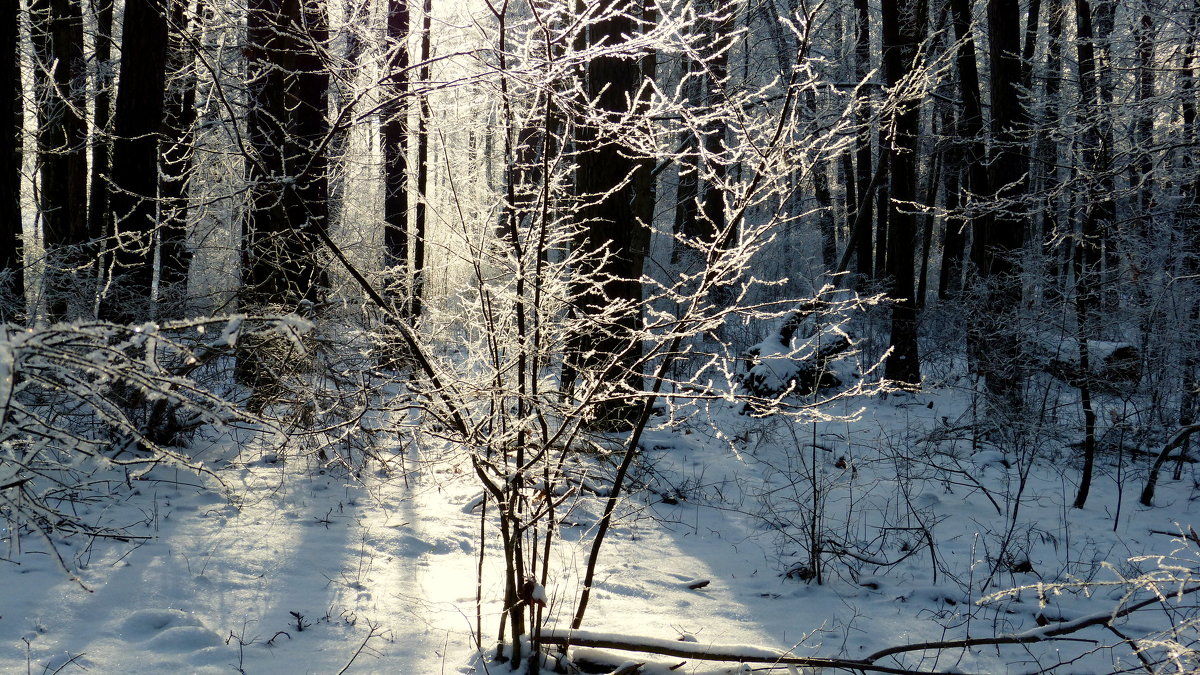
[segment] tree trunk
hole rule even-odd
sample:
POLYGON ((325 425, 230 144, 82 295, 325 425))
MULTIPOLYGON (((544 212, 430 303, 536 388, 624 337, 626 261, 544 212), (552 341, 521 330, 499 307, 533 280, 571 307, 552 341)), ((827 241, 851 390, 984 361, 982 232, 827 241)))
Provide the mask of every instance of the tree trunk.
POLYGON ((253 152, 249 168, 253 187, 246 225, 247 251, 243 288, 244 298, 251 307, 278 306, 288 310, 317 301, 326 282, 324 268, 317 256, 319 236, 315 231, 327 228, 328 200, 327 161, 321 144, 330 130, 327 117, 328 77, 318 51, 324 47, 328 35, 322 9, 316 4, 301 5, 298 0, 252 0, 248 9, 248 36, 251 61, 247 129, 253 152))
POLYGON ((1065 9, 1062 5, 1062 0, 1048 0, 1047 13, 1048 17, 1046 67, 1042 115, 1039 127, 1044 131, 1038 134, 1034 146, 1034 157, 1043 168, 1041 172, 1043 197, 1038 200, 1042 213, 1040 221, 1041 251, 1044 261, 1041 272, 1045 276, 1043 297, 1050 298, 1060 286, 1057 282, 1065 247, 1060 244, 1061 238, 1057 236, 1060 230, 1060 199, 1057 195, 1061 181, 1059 177, 1059 143, 1050 132, 1058 128, 1061 122, 1061 93, 1063 34, 1065 9))
POLYGON ((917 344, 917 315, 914 284, 914 262, 916 231, 916 217, 912 207, 916 202, 916 159, 920 114, 919 102, 898 89, 902 80, 916 67, 919 46, 925 26, 925 8, 923 0, 907 0, 883 5, 883 53, 884 75, 891 96, 898 98, 894 115, 894 135, 887 147, 890 178, 889 184, 890 202, 888 221, 887 271, 891 282, 892 316, 890 345, 893 351, 885 365, 885 375, 888 379, 911 385, 920 385, 920 367, 917 344))
POLYGON ((6 53, 0 54, 0 96, 11 97, 0 105, 0 323, 20 321, 26 319, 25 267, 21 211, 21 175, 22 153, 20 133, 23 124, 22 93, 18 33, 20 4, 18 0, 0 0, 0 45, 5 45, 6 53))
POLYGON ((855 80, 861 85, 856 95, 855 120, 858 130, 855 139, 857 202, 855 213, 854 244, 856 251, 856 271, 861 275, 872 276, 874 255, 871 223, 874 221, 872 200, 877 186, 874 177, 877 172, 873 169, 870 115, 870 94, 865 82, 870 70, 870 16, 868 0, 854 0, 856 30, 854 55, 855 80))
MULTIPOLYGON (((728 250, 737 245, 739 235, 736 223, 731 224, 726 220, 725 197, 728 191, 727 180, 729 166, 725 158, 725 146, 728 133, 727 122, 723 116, 714 115, 702 132, 706 163, 704 192, 702 202, 702 238, 705 243, 714 242, 719 249, 728 250)), ((710 112, 718 109, 728 83, 730 46, 735 27, 735 9, 714 1, 710 9, 718 14, 712 19, 702 21, 702 30, 712 37, 711 49, 714 53, 707 63, 707 81, 705 106, 710 112)), ((733 290, 727 286, 713 287, 712 300, 719 308, 728 306, 734 301, 733 290)))
POLYGON ((109 202, 116 243, 113 274, 102 309, 103 316, 114 321, 128 323, 153 319, 154 238, 159 222, 158 203, 159 141, 164 122, 164 96, 167 52, 167 18, 154 0, 129 0, 125 7, 120 78, 116 98, 110 196, 109 202))
MULTIPOLYGON (((1099 299, 1097 287, 1102 267, 1101 248, 1103 222, 1108 214, 1107 197, 1099 193, 1099 183, 1095 180, 1098 172, 1104 170, 1101 147, 1101 134, 1096 122, 1100 107, 1093 40, 1091 9, 1087 0, 1075 0, 1077 22, 1080 106, 1080 118, 1086 120, 1081 147, 1081 161, 1086 202, 1075 242, 1074 267, 1077 340, 1083 345, 1094 333, 1093 318, 1099 299)), ((1096 448, 1095 429, 1095 415, 1092 405, 1089 379, 1085 377, 1081 392, 1081 402, 1085 418, 1084 465, 1079 488, 1074 504, 1075 508, 1084 508, 1089 492, 1096 448)), ((1081 347, 1080 361, 1083 372, 1088 373, 1087 350, 1081 347)))
MULTIPOLYGON (((812 168, 813 194, 817 203, 816 215, 821 241, 821 261, 826 272, 834 272, 838 267, 836 234, 830 185, 829 174, 831 168, 829 162, 822 162, 812 168)), ((818 113, 816 97, 813 91, 809 90, 804 94, 806 111, 816 120, 818 113)))
POLYGON ((90 314, 91 302, 89 289, 77 287, 77 279, 87 276, 81 272, 90 262, 87 225, 87 131, 85 117, 86 76, 81 6, 73 0, 30 0, 30 36, 34 51, 34 74, 38 119, 37 146, 40 180, 37 192, 45 246, 49 255, 46 293, 50 320, 59 320, 74 315, 90 314))
POLYGON ((386 94, 388 98, 382 110, 383 119, 381 131, 384 166, 384 266, 391 271, 388 287, 390 297, 403 306, 408 289, 407 284, 409 258, 408 229, 408 181, 407 148, 409 79, 408 72, 409 65, 408 38, 410 27, 410 11, 407 0, 388 0, 387 37, 391 54, 388 66, 386 94))
POLYGON ((991 68, 992 151, 987 170, 987 194, 996 202, 989 217, 974 220, 972 259, 980 278, 983 309, 973 317, 971 332, 977 367, 998 410, 1010 412, 1019 404, 1023 376, 1020 355, 1020 341, 1016 334, 1013 313, 1020 305, 1021 283, 1017 277, 1016 257, 1023 244, 1027 224, 1023 215, 1027 166, 1024 162, 1025 150, 1017 134, 1026 122, 1021 100, 1020 27, 1018 5, 1007 0, 988 0, 989 60, 991 68))
POLYGON ((1041 9, 1041 0, 1029 0, 1027 10, 1024 35, 1024 44, 1021 54, 1021 81, 1024 88, 1030 88, 1032 80, 1032 68, 1037 44, 1039 20, 1041 9))
MULTIPOLYGON (((641 257, 648 255, 651 242, 651 235, 657 201, 656 177, 654 172, 656 161, 653 157, 647 157, 640 160, 633 181, 634 195, 632 205, 635 220, 638 224, 631 238, 631 248, 641 257)), ((658 63, 657 52, 650 50, 640 58, 639 73, 643 82, 656 82, 658 63)), ((658 21, 658 0, 642 0, 642 21, 644 26, 654 26, 658 21)), ((643 110, 649 105, 650 89, 641 89, 639 102, 643 110)))
POLYGON ((926 190, 922 203, 929 209, 921 216, 922 224, 922 231, 920 239, 922 247, 916 294, 916 304, 918 311, 925 306, 928 290, 928 270, 932 247, 935 217, 934 208, 937 202, 938 187, 941 182, 944 162, 942 152, 938 151, 931 159, 932 165, 929 170, 926 182, 926 190))
MULTIPOLYGON (((108 201, 112 145, 113 86, 117 65, 112 59, 115 0, 92 0, 91 5, 97 26, 94 41, 94 85, 95 91, 90 176, 87 232, 93 240, 100 241, 108 239, 111 235, 111 217, 108 201)), ((103 276, 107 271, 106 256, 100 254, 97 264, 97 281, 103 284, 103 276)))
MULTIPOLYGON (((631 368, 641 354, 635 335, 640 321, 641 288, 640 279, 645 252, 634 249, 634 242, 645 239, 633 214, 633 181, 627 180, 640 165, 620 143, 621 128, 615 126, 635 98, 640 72, 637 61, 606 53, 588 62, 585 90, 604 120, 600 126, 580 124, 577 130, 578 165, 577 190, 588 202, 581 208, 575 246, 583 252, 573 287, 580 327, 569 345, 567 358, 576 373, 604 368, 595 375, 602 381, 640 389, 640 375, 631 368), (613 320, 602 325, 594 319, 606 312, 613 320)), ((617 46, 636 33, 631 0, 604 0, 593 10, 602 18, 589 26, 589 45, 617 46)), ((621 401, 615 394, 606 397, 592 413, 593 428, 630 428, 640 407, 621 401)))
MULTIPOLYGON (((412 246, 413 250, 410 315, 414 321, 420 317, 422 297, 424 285, 425 249, 429 169, 428 165, 430 109, 428 95, 423 92, 419 98, 417 145, 417 199, 412 246)), ((420 54, 421 64, 419 75, 423 87, 427 87, 430 77, 432 0, 424 0, 420 54)))
MULTIPOLYGON (((1183 243, 1186 248, 1185 272, 1192 280, 1192 289, 1197 288, 1197 281, 1200 277, 1200 167, 1193 152, 1183 151, 1181 161, 1182 174, 1186 177, 1178 217, 1178 225, 1183 235, 1183 243)), ((1200 141, 1200 118, 1197 114, 1197 81, 1200 76, 1200 8, 1198 6, 1188 21, 1189 36, 1181 64, 1179 95, 1184 148, 1195 148, 1200 141)), ((1179 407, 1179 421, 1182 426, 1190 425, 1196 420, 1200 399, 1200 337, 1196 336, 1200 328, 1200 301, 1193 290, 1188 317, 1187 341, 1182 347, 1182 388, 1179 407)), ((1176 464, 1176 476, 1180 475, 1182 464, 1176 464)), ((1188 452, 1186 443, 1180 452, 1188 452)))
POLYGON ((331 163, 329 184, 330 218, 331 228, 335 223, 350 227, 347 217, 349 197, 347 192, 350 172, 355 163, 349 160, 347 153, 350 148, 356 92, 355 77, 365 46, 357 26, 366 18, 365 14, 369 5, 365 0, 342 0, 342 11, 346 18, 343 26, 344 50, 340 56, 343 66, 335 79, 331 83, 330 96, 336 100, 334 113, 337 117, 337 126, 332 128, 328 154, 331 163))
MULTIPOLYGON (((884 279, 888 276, 887 259, 889 251, 889 220, 891 213, 891 161, 894 149, 888 137, 889 130, 881 125, 877 133, 879 152, 877 171, 875 177, 875 187, 872 195, 875 200, 874 210, 875 214, 873 274, 874 279, 884 279)), ((895 0, 906 2, 910 0, 895 0)))
MULTIPOLYGON (((191 253, 187 244, 189 205, 188 193, 192 168, 196 114, 196 74, 194 68, 193 41, 187 39, 190 33, 198 32, 189 27, 187 0, 173 0, 171 7, 173 28, 168 53, 168 80, 164 117, 164 143, 162 148, 160 191, 163 216, 159 235, 161 272, 158 310, 161 318, 183 318, 186 309, 188 273, 191 263, 191 253)), ((199 0, 195 16, 203 16, 204 0, 199 0)))
MULTIPOLYGON (((699 136, 690 129, 685 131, 677 164, 679 168, 676 186, 676 198, 674 211, 673 232, 677 238, 672 245, 671 263, 675 265, 682 265, 682 271, 694 273, 697 255, 683 240, 693 240, 700 236, 699 222, 699 179, 700 171, 699 136)), ((687 58, 682 86, 684 94, 690 105, 701 106, 702 65, 687 58)))
POLYGON ((955 119, 950 134, 953 139, 944 159, 946 179, 945 190, 943 250, 939 278, 938 300, 944 301, 957 296, 962 290, 962 277, 965 246, 964 222, 960 212, 964 155, 961 144, 957 141, 959 121, 955 119))
MULTIPOLYGON (((1115 22, 1115 0, 1098 0, 1092 7, 1093 32, 1090 42, 1094 45, 1095 63, 1093 70, 1097 98, 1096 105, 1088 119, 1097 126, 1099 142, 1097 146, 1097 163, 1092 180, 1098 181, 1097 187, 1100 246, 1102 258, 1097 299, 1107 313, 1116 312, 1120 307, 1119 287, 1121 263, 1120 238, 1117 226, 1117 214, 1115 173, 1113 169, 1113 157, 1115 150, 1114 126, 1112 118, 1114 108, 1112 36, 1115 22)), ((1081 10, 1077 2, 1077 18, 1081 10)), ((1081 42, 1085 39, 1079 33, 1081 42)))

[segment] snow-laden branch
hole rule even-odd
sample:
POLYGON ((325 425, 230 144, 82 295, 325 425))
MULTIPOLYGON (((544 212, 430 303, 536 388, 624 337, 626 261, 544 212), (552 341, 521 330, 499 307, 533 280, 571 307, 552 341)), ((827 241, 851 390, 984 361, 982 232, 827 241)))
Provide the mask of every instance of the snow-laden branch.
POLYGON ((565 645, 640 652, 699 660, 800 666, 814 668, 830 668, 861 672, 893 673, 907 675, 913 673, 933 673, 938 671, 922 671, 876 664, 863 660, 796 656, 782 651, 751 645, 725 644, 709 644, 648 637, 619 635, 605 632, 584 630, 545 629, 541 634, 542 644, 565 645))

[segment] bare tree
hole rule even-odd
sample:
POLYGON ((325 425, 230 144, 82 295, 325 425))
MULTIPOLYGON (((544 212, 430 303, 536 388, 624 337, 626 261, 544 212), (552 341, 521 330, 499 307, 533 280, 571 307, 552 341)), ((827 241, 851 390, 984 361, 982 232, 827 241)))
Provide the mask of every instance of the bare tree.
POLYGON ((113 124, 114 137, 112 155, 111 186, 108 204, 111 210, 116 249, 109 295, 102 307, 105 318, 122 323, 151 319, 155 311, 147 302, 153 297, 155 240, 159 217, 158 199, 159 142, 164 120, 164 96, 168 42, 167 16, 157 2, 150 0, 130 0, 125 9, 121 66, 113 124))
MULTIPOLYGON (((916 234, 916 155, 920 110, 916 99, 899 91, 892 123, 894 130, 887 148, 890 178, 890 205, 887 261, 892 293, 895 300, 892 311, 891 338, 892 353, 886 363, 886 378, 916 386, 921 381, 917 342, 917 325, 914 269, 916 234)), ((883 14, 884 75, 888 85, 895 93, 915 69, 926 20, 925 0, 899 3, 885 3, 883 14)))
POLYGON ((6 53, 0 55, 0 91, 12 98, 5 104, 0 106, 0 250, 6 251, 0 255, 0 322, 19 320, 25 316, 25 267, 21 211, 21 176, 22 152, 19 131, 23 122, 23 98, 18 48, 19 4, 18 0, 4 0, 0 5, 0 26, 5 26, 0 34, 0 44, 8 45, 6 53))
POLYGON ((34 52, 33 74, 38 122, 37 145, 39 171, 38 206, 46 249, 52 257, 51 271, 64 272, 52 276, 47 283, 48 313, 53 318, 63 318, 70 314, 90 313, 90 302, 80 298, 87 290, 70 288, 76 275, 81 276, 91 261, 86 245, 97 235, 87 231, 87 174, 86 75, 81 5, 73 0, 36 0, 30 3, 30 37, 34 52))

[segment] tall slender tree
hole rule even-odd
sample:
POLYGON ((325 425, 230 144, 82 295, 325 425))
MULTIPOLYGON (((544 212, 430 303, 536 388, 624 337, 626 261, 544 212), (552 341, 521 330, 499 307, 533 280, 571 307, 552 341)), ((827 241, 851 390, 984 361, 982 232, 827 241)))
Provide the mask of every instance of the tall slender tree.
POLYGON ((916 202, 916 159, 920 114, 918 100, 902 91, 903 81, 915 67, 926 19, 924 0, 907 0, 903 2, 885 2, 883 8, 883 67, 885 80, 892 96, 897 97, 893 122, 893 135, 886 147, 890 174, 887 267, 893 299, 890 343, 893 351, 884 366, 887 379, 915 385, 920 383, 920 365, 917 344, 917 316, 914 282, 914 261, 917 226, 913 206, 916 202))
MULTIPOLYGON (((956 57, 956 67, 962 102, 962 113, 956 126, 957 139, 962 161, 965 166, 965 191, 968 196, 982 196, 990 193, 990 183, 987 171, 986 140, 983 133, 984 118, 973 26, 973 17, 969 0, 951 0, 949 15, 959 47, 956 57)), ((963 201, 969 215, 962 223, 962 227, 971 232, 987 227, 988 214, 979 212, 971 198, 963 201)), ((963 247, 956 239, 947 250, 950 258, 942 263, 951 270, 962 270, 963 247)), ((952 282, 951 291, 957 290, 952 282)))
MULTIPOLYGON (((988 310, 972 314, 968 336, 977 372, 982 376, 998 410, 1007 410, 1019 402, 1022 376, 1018 333, 1013 325, 1013 312, 1020 306, 1021 286, 1016 276, 1018 255, 1024 241, 1027 224, 1023 209, 1026 191, 1027 153, 1020 136, 1027 123, 1021 97, 1023 74, 1021 63, 1021 35, 1018 6, 1005 0, 989 0, 987 6, 989 61, 991 76, 991 151, 983 165, 970 174, 971 188, 975 195, 990 200, 988 212, 972 219, 973 239, 971 257, 979 283, 979 295, 988 310)), ((971 67, 960 52, 959 64, 965 98, 973 99, 977 88, 969 86, 971 67)), ((973 163, 983 159, 982 137, 969 142, 969 161, 973 163)), ((956 28, 969 16, 967 2, 957 0, 955 10, 956 28)), ((972 104, 964 111, 969 121, 976 114, 972 104)))
POLYGON ((82 314, 90 304, 86 290, 77 286, 75 280, 82 277, 90 259, 87 245, 91 237, 87 229, 87 170, 86 79, 82 13, 80 4, 74 0, 31 0, 30 5, 30 35, 35 57, 33 67, 38 120, 37 147, 40 180, 37 194, 44 241, 50 260, 49 287, 46 292, 49 316, 53 319, 65 318, 69 313, 82 314))
POLYGON ((408 160, 409 68, 410 62, 408 43, 410 27, 410 13, 408 0, 388 0, 386 27, 389 53, 386 87, 386 102, 382 110, 381 138, 384 166, 384 265, 394 274, 388 285, 393 301, 405 306, 407 289, 407 272, 409 263, 408 192, 408 160))
POLYGON ((430 73, 432 23, 432 0, 423 0, 420 54, 421 63, 418 76, 425 90, 419 97, 417 141, 417 203, 414 216, 414 228, 412 246, 413 258, 412 262, 410 316, 415 321, 422 313, 422 296, 424 292, 426 238, 429 191, 429 169, 430 119, 431 115, 428 92, 430 73))
POLYGON ((125 6, 121 66, 113 123, 114 135, 109 203, 116 242, 110 297, 102 305, 102 315, 120 323, 153 318, 153 308, 144 302, 153 296, 155 239, 159 217, 158 191, 159 145, 164 118, 164 95, 168 41, 166 11, 153 0, 129 0, 125 6))
POLYGON ((25 313, 25 269, 21 209, 21 174, 22 152, 19 132, 23 123, 23 102, 18 44, 19 0, 0 0, 0 45, 6 45, 6 53, 0 54, 0 92, 11 98, 0 106, 0 322, 24 319, 25 313))
MULTIPOLYGON (((93 131, 90 138, 92 151, 91 160, 87 219, 89 236, 101 241, 110 235, 110 213, 108 208, 109 178, 112 143, 113 86, 118 65, 112 59, 115 0, 93 0, 90 5, 96 26, 94 41, 94 76, 93 87, 95 91, 93 119, 93 131)), ((97 278, 101 276, 105 267, 102 248, 98 261, 97 278)))
POLYGON ((1074 503, 1075 508, 1083 508, 1089 495, 1096 450, 1096 417, 1091 396, 1089 352, 1086 341, 1095 333, 1094 319, 1100 296, 1098 287, 1102 268, 1102 234, 1106 223, 1111 222, 1113 204, 1111 194, 1102 194, 1100 174, 1106 170, 1105 150, 1101 146, 1103 136, 1097 119, 1103 113, 1094 40, 1092 8, 1088 0, 1075 0, 1078 42, 1080 116, 1084 123, 1080 161, 1086 200, 1074 240, 1073 270, 1075 279, 1075 306, 1079 367, 1084 375, 1081 382, 1081 404, 1084 414, 1084 465, 1079 488, 1074 503))
MULTIPOLYGON (((683 264, 685 269, 694 267, 695 257, 684 242, 701 236, 699 189, 701 169, 700 158, 700 134, 689 128, 685 128, 680 147, 675 197, 673 232, 677 238, 672 249, 672 263, 678 265, 683 264)), ((690 105, 698 110, 702 105, 704 87, 706 83, 702 59, 698 56, 684 56, 680 75, 683 94, 690 105)))
MULTIPOLYGON (((872 275, 874 261, 872 229, 873 221, 873 200, 879 179, 873 169, 872 137, 870 119, 870 90, 861 86, 856 93, 855 117, 858 130, 855 139, 855 162, 857 197, 853 220, 855 224, 851 235, 856 252, 856 271, 861 275, 872 275)), ((854 0, 855 32, 854 67, 855 80, 860 83, 865 82, 871 67, 870 11, 867 0, 854 0)))
POLYGON ((167 79, 159 189, 161 201, 160 260, 159 316, 178 318, 186 308, 188 276, 192 254, 188 246, 189 196, 195 141, 197 79, 194 64, 195 25, 203 14, 205 0, 198 0, 194 13, 188 9, 189 0, 172 0, 170 40, 167 59, 167 79))

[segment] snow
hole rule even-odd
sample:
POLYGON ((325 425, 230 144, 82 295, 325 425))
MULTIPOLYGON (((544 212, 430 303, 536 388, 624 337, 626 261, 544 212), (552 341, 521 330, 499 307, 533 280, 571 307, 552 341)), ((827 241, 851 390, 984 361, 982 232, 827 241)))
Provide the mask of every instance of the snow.
MULTIPOLYGON (((1068 451, 1049 448, 1036 457, 985 447, 972 453, 966 441, 927 441, 969 407, 965 393, 949 390, 869 401, 863 419, 790 428, 783 420, 742 416, 737 405, 723 402, 710 410, 722 434, 702 433, 698 409, 694 426, 649 431, 631 493, 600 557, 591 607, 580 634, 702 652, 733 650, 766 658, 781 654, 859 659, 888 646, 913 642, 1009 634, 1037 635, 1039 619, 1078 621, 1111 612, 1129 588, 1119 578, 1154 569, 1155 561, 1128 562, 1140 554, 1167 554, 1180 545, 1166 535, 1193 521, 1193 475, 1159 484, 1159 509, 1136 505, 1145 466, 1100 471, 1086 510, 1070 509, 1077 474, 1068 451), (825 555, 822 584, 787 577, 787 570, 804 564, 812 476, 822 487, 824 534, 871 561, 825 555), (1113 584, 1085 594, 1068 583, 1082 577, 1113 584), (1020 585, 1028 588, 980 604, 981 598, 1020 585), (931 469, 937 463, 961 468, 968 475, 931 469)), ((32 537, 23 538, 19 555, 9 529, 0 533, 9 553, 0 564, 0 672, 99 672, 142 673, 334 673, 434 673, 509 672, 491 657, 503 588, 499 553, 491 542, 484 554, 484 658, 473 641, 480 491, 462 454, 420 456, 406 446, 407 471, 365 471, 357 479, 309 457, 212 434, 197 438, 189 453, 222 476, 225 486, 175 468, 156 468, 108 503, 83 505, 88 522, 128 526, 132 541, 64 539, 60 544, 82 583, 67 578, 32 537)), ((1139 665, 1131 650, 1100 627, 1078 634, 1090 641, 952 651, 922 666, 973 672, 1027 671, 1075 660, 1073 672, 1103 672, 1139 665)), ((564 523, 547 584, 535 586, 530 597, 546 602, 547 632, 568 630, 601 498, 594 496, 564 523)), ((650 664, 645 672, 740 673, 739 665, 580 647, 575 657, 650 664)), ((1170 627, 1165 614, 1145 614, 1121 623, 1123 632, 1140 636, 1170 627)), ((910 666, 922 664, 920 652, 895 657, 910 666)))

